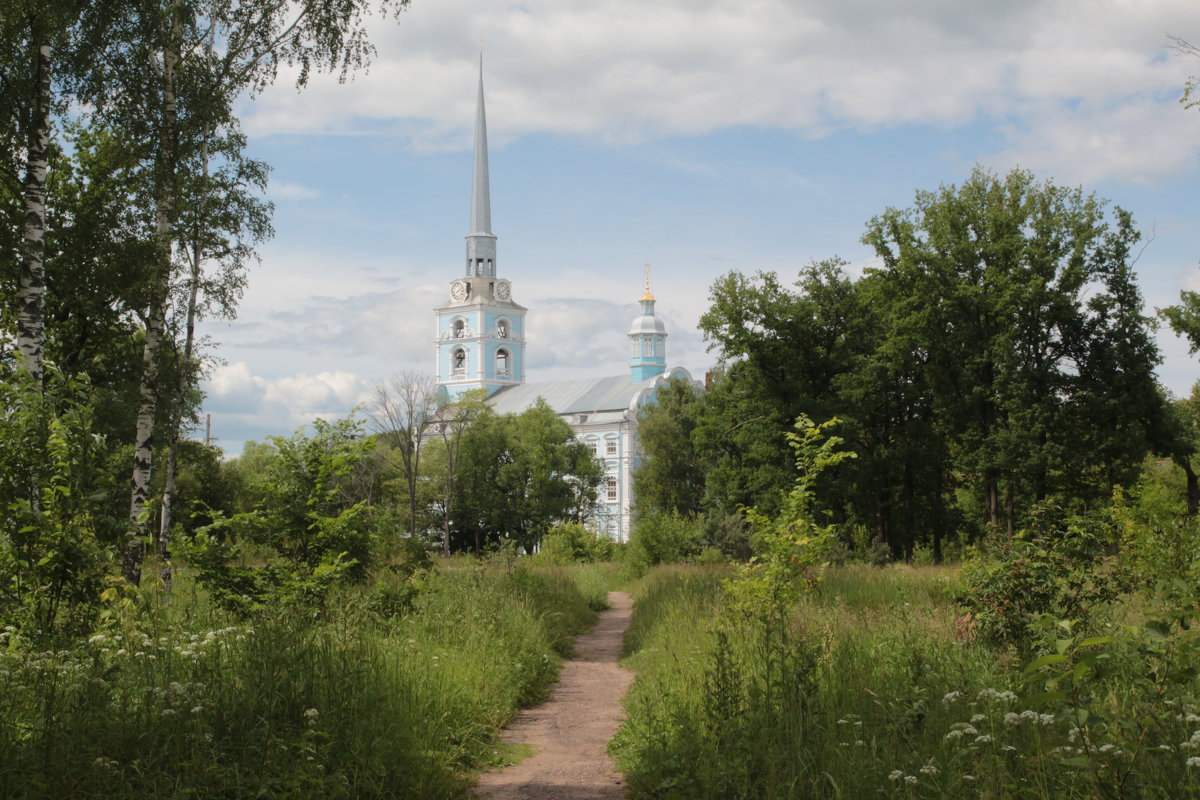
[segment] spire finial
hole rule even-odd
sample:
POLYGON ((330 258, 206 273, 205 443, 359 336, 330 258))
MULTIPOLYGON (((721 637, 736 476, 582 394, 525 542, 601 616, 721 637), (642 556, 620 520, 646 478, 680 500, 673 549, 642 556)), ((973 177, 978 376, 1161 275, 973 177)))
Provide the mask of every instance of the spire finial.
POLYGON ((655 298, 651 291, 650 282, 650 278, 651 264, 647 261, 644 265, 644 271, 645 275, 644 280, 644 293, 640 299, 642 302, 649 301, 654 302, 655 298))

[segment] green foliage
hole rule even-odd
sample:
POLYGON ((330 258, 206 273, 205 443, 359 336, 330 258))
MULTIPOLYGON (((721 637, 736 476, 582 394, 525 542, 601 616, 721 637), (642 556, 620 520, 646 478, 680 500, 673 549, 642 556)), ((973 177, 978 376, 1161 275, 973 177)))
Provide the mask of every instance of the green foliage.
POLYGON ((794 453, 797 476, 793 488, 785 498, 778 514, 771 518, 754 509, 747 509, 747 518, 754 531, 752 541, 755 553, 748 563, 740 567, 736 579, 730 583, 731 592, 749 613, 778 617, 804 585, 815 585, 835 534, 835 526, 817 524, 814 518, 817 483, 822 473, 856 456, 853 452, 838 449, 843 443, 842 438, 826 433, 839 422, 834 418, 818 425, 802 414, 795 422, 796 432, 787 432, 787 440, 794 453))
POLYGON ((454 531, 461 546, 469 546, 479 553, 486 543, 510 540, 527 553, 535 552, 544 535, 560 522, 582 519, 592 507, 602 474, 602 467, 585 444, 574 437, 569 425, 542 401, 518 415, 499 415, 483 410, 463 433, 457 460, 452 508, 454 531))
POLYGON ((361 436, 359 423, 352 418, 332 423, 317 419, 311 437, 298 432, 289 438, 272 437, 272 449, 264 463, 259 507, 228 517, 213 511, 214 522, 200 529, 184 553, 199 569, 198 578, 223 606, 246 614, 278 603, 320 605, 334 585, 345 579, 363 580, 375 554, 371 507, 356 498, 350 478, 357 465, 370 451, 371 441, 361 436), (271 553, 267 565, 242 567, 234 563, 247 543, 271 553))
POLYGON ((692 439, 703 397, 702 393, 689 381, 675 375, 657 391, 654 402, 643 407, 638 413, 638 436, 643 452, 643 460, 633 473, 633 489, 639 508, 646 511, 672 512, 680 514, 696 514, 702 510, 705 490, 706 469, 692 439))
POLYGON ((578 522, 565 522, 557 525, 543 538, 541 548, 537 555, 539 560, 543 560, 549 563, 564 565, 575 563, 591 563, 611 561, 614 554, 614 542, 604 533, 588 528, 578 522))
POLYGON ((117 489, 105 470, 105 441, 94 433, 90 386, 85 378, 66 378, 54 366, 47 366, 45 386, 38 386, 23 369, 6 375, 0 383, 0 505, 0 621, 48 637, 60 634, 77 634, 89 630, 99 610, 112 559, 111 545, 118 535, 119 523, 107 514, 108 493, 117 489))
POLYGON ((702 546, 702 530, 697 518, 676 513, 640 512, 635 517, 634 524, 625 554, 626 564, 635 572, 640 572, 651 566, 683 562, 698 554, 702 546))
POLYGON ((1122 573, 1114 553, 1120 532, 1112 514, 1105 511, 1076 516, 1065 515, 1056 505, 1042 505, 1030 515, 1030 526, 1013 538, 995 537, 981 553, 964 564, 961 600, 964 610, 971 615, 979 633, 991 641, 1030 650, 1038 643, 1042 618, 1066 619, 1086 631, 1100 612, 1115 599, 1122 586, 1122 573))

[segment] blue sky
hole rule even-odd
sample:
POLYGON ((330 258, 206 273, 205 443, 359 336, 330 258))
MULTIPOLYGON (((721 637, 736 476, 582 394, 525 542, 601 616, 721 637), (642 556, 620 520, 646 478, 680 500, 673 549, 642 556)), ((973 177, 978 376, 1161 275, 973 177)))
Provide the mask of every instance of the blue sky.
MULTIPOLYGON (((371 22, 377 54, 370 70, 345 84, 320 76, 298 94, 283 74, 276 87, 246 103, 241 114, 253 154, 274 166, 268 197, 276 204, 275 239, 264 245, 236 320, 205 324, 219 360, 206 384, 214 435, 233 454, 249 439, 288 433, 316 416, 341 417, 369 398, 372 384, 404 370, 434 371, 433 311, 462 269, 469 208, 471 141, 479 39, 484 39, 493 221, 498 240, 498 274, 513 281, 514 300, 527 307, 527 377, 530 382, 625 371, 625 330, 636 313, 644 262, 651 262, 659 312, 669 325, 668 360, 700 375, 714 363, 695 327, 713 280, 729 270, 795 272, 812 260, 838 255, 860 268, 874 257, 859 241, 866 221, 889 206, 908 207, 916 191, 963 181, 977 163, 1002 173, 1020 165, 1057 184, 1082 187, 1132 211, 1148 242, 1136 265, 1149 306, 1167 305, 1185 288, 1200 290, 1200 114, 1177 103, 1186 78, 1200 72, 1200 60, 1173 53, 1167 33, 1200 40, 1200 3, 1171 0, 906 0, 748 0, 734 4, 694 0, 416 0, 398 20, 371 22)), ((1161 379, 1175 394, 1186 394, 1200 373, 1200 365, 1169 332, 1161 332, 1161 379)))

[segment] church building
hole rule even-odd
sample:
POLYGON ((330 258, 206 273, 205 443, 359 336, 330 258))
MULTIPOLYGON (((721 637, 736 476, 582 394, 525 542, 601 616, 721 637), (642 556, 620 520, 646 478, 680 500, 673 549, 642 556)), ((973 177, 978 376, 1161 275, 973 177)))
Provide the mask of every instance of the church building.
POLYGON ((523 412, 541 398, 570 425, 579 439, 587 444, 605 467, 597 506, 588 523, 617 541, 627 541, 631 527, 632 475, 640 462, 641 452, 637 435, 637 414, 641 408, 654 401, 657 390, 675 375, 691 381, 691 375, 681 367, 667 369, 665 325, 655 314, 655 301, 647 272, 640 312, 628 331, 629 371, 622 375, 553 382, 525 383, 525 309, 514 301, 512 283, 497 276, 496 237, 491 231, 490 195, 482 68, 481 59, 475 128, 470 230, 466 238, 466 272, 451 282, 448 300, 435 309, 438 390, 449 400, 473 389, 487 389, 491 407, 499 414, 523 412))

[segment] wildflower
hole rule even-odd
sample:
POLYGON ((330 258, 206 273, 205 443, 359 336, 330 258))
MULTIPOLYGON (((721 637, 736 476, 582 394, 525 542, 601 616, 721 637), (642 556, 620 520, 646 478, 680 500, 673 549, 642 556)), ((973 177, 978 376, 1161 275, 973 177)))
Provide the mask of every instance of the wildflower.
POLYGON ((1193 768, 1200 767, 1200 756, 1194 756, 1187 759, 1186 764, 1187 768, 1193 768))
POLYGON ((977 724, 986 721, 986 716, 982 714, 976 714, 971 717, 970 722, 973 724, 977 724))
POLYGON ((88 643, 91 644, 95 644, 99 643, 103 641, 107 638, 105 634, 99 633, 89 638, 88 643))
POLYGON ((975 744, 986 744, 992 742, 992 736, 985 734, 976 737, 974 741, 975 744))
POLYGON ((953 691, 948 693, 943 696, 942 701, 945 704, 949 704, 958 700, 961 696, 961 692, 957 691, 953 691))
POLYGON ((1039 715, 1039 721, 1041 725, 1045 726, 1049 726, 1054 722, 1055 718, 1053 714, 1046 714, 1044 713, 1039 715))
POLYGON ((905 782, 910 785, 918 783, 918 778, 913 775, 907 775, 903 778, 905 782))
POLYGON ((938 774, 938 770, 936 766, 932 764, 928 764, 922 767, 918 771, 923 774, 934 776, 938 774))
POLYGON ((1018 714, 1014 712, 1007 712, 1003 718, 1005 724, 1010 727, 1014 727, 1020 724, 1022 717, 1018 714))
POLYGON ((842 725, 850 724, 848 720, 844 718, 837 720, 837 724, 842 725))
POLYGON ((315 725, 319 716, 319 711, 315 708, 309 708, 303 713, 308 725, 315 725))
POLYGON ((1098 752, 1102 753, 1106 753, 1118 750, 1117 749, 1116 745, 1111 743, 1106 744, 1102 745, 1098 748, 1098 752))
POLYGON ((901 770, 894 770, 888 775, 888 779, 892 781, 896 781, 904 777, 904 772, 901 770))
POLYGON ((962 776, 962 780, 968 782, 973 782, 976 780, 975 776, 969 774, 965 774, 962 776))
POLYGON ((944 736, 944 740, 949 741, 955 740, 960 738, 964 735, 962 730, 955 729, 950 731, 944 736))
POLYGON ((863 740, 856 740, 855 745, 856 746, 865 746, 865 741, 863 740))
POLYGON ((200 714, 203 710, 203 705, 197 705, 191 709, 191 713, 196 714, 200 714))

